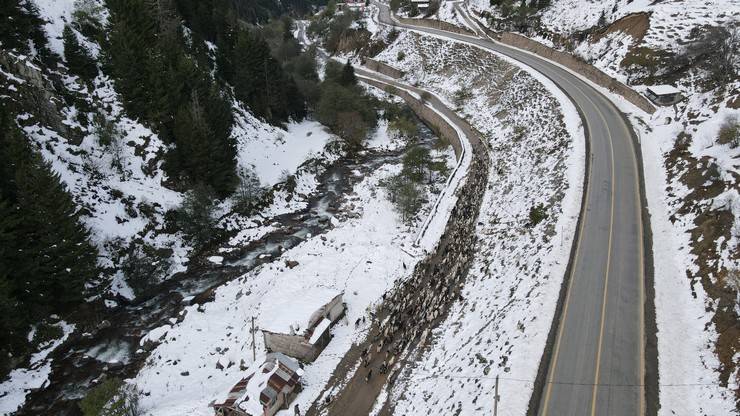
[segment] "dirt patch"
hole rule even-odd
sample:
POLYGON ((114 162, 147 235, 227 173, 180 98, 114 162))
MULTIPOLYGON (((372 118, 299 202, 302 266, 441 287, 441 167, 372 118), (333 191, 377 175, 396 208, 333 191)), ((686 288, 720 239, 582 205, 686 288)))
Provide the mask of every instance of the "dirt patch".
POLYGON ((597 42, 602 38, 613 32, 621 32, 629 35, 635 40, 634 44, 636 45, 640 43, 650 28, 650 13, 635 13, 623 17, 612 23, 602 30, 592 34, 590 41, 592 43, 597 42))
POLYGON ((727 102, 727 107, 732 109, 736 109, 740 108, 740 93, 736 93, 733 97, 729 98, 727 102))
POLYGON ((348 29, 342 36, 337 47, 336 53, 352 53, 361 49, 369 44, 371 35, 369 31, 362 29, 348 29))

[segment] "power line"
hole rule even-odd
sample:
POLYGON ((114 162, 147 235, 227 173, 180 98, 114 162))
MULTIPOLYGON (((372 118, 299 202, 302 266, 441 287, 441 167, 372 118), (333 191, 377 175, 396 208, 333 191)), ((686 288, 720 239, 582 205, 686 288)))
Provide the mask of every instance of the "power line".
MULTIPOLYGON (((438 378, 469 379, 478 379, 495 380, 497 377, 503 380, 535 384, 533 380, 515 378, 500 376, 488 376, 484 375, 480 376, 460 375, 428 375, 428 376, 421 377, 425 379, 438 378)), ((575 382, 553 381, 547 381, 546 384, 580 386, 587 386, 591 387, 595 386, 600 387, 645 387, 645 384, 632 384, 610 383, 583 383, 575 382)), ((711 383, 677 383, 659 384, 659 387, 690 387, 715 386, 729 388, 736 388, 739 386, 729 382, 725 387, 716 381, 711 383)))

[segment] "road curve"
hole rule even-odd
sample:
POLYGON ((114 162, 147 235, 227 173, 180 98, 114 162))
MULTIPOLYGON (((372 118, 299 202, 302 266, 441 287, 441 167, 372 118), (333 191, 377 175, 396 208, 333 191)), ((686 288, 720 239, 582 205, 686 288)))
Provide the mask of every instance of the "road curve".
POLYGON ((586 185, 584 191, 584 203, 565 287, 565 296, 560 316, 553 322, 551 355, 542 356, 547 367, 543 367, 544 382, 530 406, 539 406, 537 413, 543 416, 580 415, 634 416, 645 414, 645 266, 642 212, 646 204, 641 195, 641 176, 639 156, 631 127, 620 112, 605 96, 575 75, 551 62, 528 53, 487 39, 416 26, 405 25, 393 19, 386 5, 374 2, 380 8, 379 19, 381 23, 406 28, 472 44, 507 56, 546 76, 568 95, 584 120, 589 148, 586 185))

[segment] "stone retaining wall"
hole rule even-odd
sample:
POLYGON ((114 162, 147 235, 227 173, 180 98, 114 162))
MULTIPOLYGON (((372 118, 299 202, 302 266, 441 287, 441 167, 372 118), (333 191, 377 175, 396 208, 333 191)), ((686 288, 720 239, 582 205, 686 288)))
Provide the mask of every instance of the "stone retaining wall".
POLYGON ((620 95, 639 108, 651 114, 655 112, 655 107, 643 96, 639 93, 595 67, 565 52, 558 51, 540 43, 521 35, 509 32, 506 32, 499 35, 498 39, 501 43, 512 46, 532 52, 539 56, 556 62, 584 76, 591 81, 620 95))
MULTIPOLYGON (((476 226, 481 205, 488 181, 490 159, 480 143, 476 146, 479 137, 470 137, 473 153, 466 177, 456 192, 459 197, 451 212, 444 232, 434 250, 416 265, 411 277, 395 287, 386 298, 386 302, 378 308, 378 318, 382 320, 392 313, 393 303, 408 297, 408 304, 413 311, 407 321, 414 324, 408 328, 398 329, 405 334, 394 334, 399 338, 408 340, 404 353, 400 354, 400 365, 392 370, 388 381, 393 386, 399 377, 404 377, 403 366, 413 364, 426 350, 433 337, 427 335, 445 321, 451 306, 460 296, 475 256, 476 226)), ((408 93, 388 85, 385 90, 404 99, 417 115, 450 141, 459 157, 461 149, 461 139, 454 128, 434 111, 408 93)), ((393 403, 386 401, 383 408, 392 414, 393 403)), ((370 80, 362 80, 383 89, 384 84, 370 80)))
POLYGON ((404 71, 398 69, 379 61, 373 59, 368 57, 362 59, 362 64, 369 69, 380 73, 395 79, 400 79, 405 75, 404 71))

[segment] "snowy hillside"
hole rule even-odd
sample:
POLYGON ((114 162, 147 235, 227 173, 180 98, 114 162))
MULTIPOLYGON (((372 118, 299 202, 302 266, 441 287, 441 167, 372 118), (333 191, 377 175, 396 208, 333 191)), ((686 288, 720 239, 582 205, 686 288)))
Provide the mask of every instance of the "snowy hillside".
MULTIPOLYGON (((102 414, 125 403, 146 416, 211 415, 230 389, 264 362, 271 336, 321 354, 300 360, 300 389, 277 414, 346 414, 348 406, 373 415, 476 415, 488 412, 498 383, 500 415, 523 415, 537 395, 540 371, 569 260, 582 207, 587 135, 572 101, 551 79, 500 54, 465 41, 380 24, 375 4, 363 16, 329 5, 300 21, 269 13, 313 8, 313 0, 250 2, 190 0, 10 0, 0 38, 0 316, 0 330, 9 341, 0 345, 0 414, 102 414), (380 62, 401 71, 395 82, 368 68, 380 62), (406 102, 373 85, 394 85, 413 97, 406 102), (475 138, 451 147, 449 130, 475 138), (433 279, 435 286, 417 286, 419 274, 433 279), (446 105, 470 126, 441 110, 446 105)), ((646 385, 650 385, 657 346, 660 415, 740 415, 740 11, 740 0, 470 0, 440 2, 432 17, 469 30, 473 16, 497 31, 512 31, 574 56, 644 95, 648 87, 666 83, 680 90, 682 99, 647 114, 613 92, 596 86, 631 122, 639 142, 649 212, 652 272, 656 331, 651 308, 643 311, 648 358, 646 385)), ((402 0, 399 15, 422 18, 415 5, 402 0)), ((610 273, 613 211, 605 275, 610 273)), ((599 356, 607 301, 604 285, 599 356)), ((616 156, 611 146, 612 181, 616 156)))
MULTIPOLYGON (((73 76, 63 74, 66 88, 78 94, 94 110, 82 115, 76 106, 62 108, 68 127, 81 130, 83 137, 81 144, 76 145, 58 133, 37 125, 27 126, 26 130, 38 143, 45 156, 60 174, 77 201, 89 214, 84 216, 86 225, 92 229, 96 243, 103 253, 117 248, 109 246, 117 239, 130 240, 136 236, 156 248, 171 250, 173 265, 165 277, 185 269, 190 249, 180 235, 165 232, 164 215, 181 204, 183 195, 166 187, 167 178, 162 170, 161 155, 166 147, 154 132, 126 115, 110 78, 101 75, 95 82, 95 88, 91 91, 73 76), (113 151, 100 143, 99 133, 94 129, 80 125, 75 119, 82 117, 94 124, 96 113, 113 122, 111 126, 104 126, 119 131, 121 136, 113 151), (123 166, 116 171, 114 157, 123 160, 123 166)), ((332 138, 319 123, 309 121, 289 124, 285 130, 264 123, 243 109, 239 109, 237 121, 232 132, 238 143, 238 161, 242 167, 251 167, 257 173, 263 186, 273 186, 286 176, 295 174, 301 164, 312 157, 318 156, 332 138)), ((52 51, 62 57, 61 33, 65 22, 70 22, 75 1, 39 1, 38 5, 42 17, 48 22, 45 27, 52 51)), ((134 295, 123 281, 116 280, 113 292, 129 297, 134 295)), ((115 267, 108 257, 106 266, 115 267)), ((88 42, 96 51, 98 45, 88 42)), ((304 189, 304 194, 310 193, 311 189, 304 189)))
MULTIPOLYGON (((695 93, 676 108, 660 108, 650 117, 628 108, 634 125, 641 137, 653 236, 660 381, 661 414, 688 413, 730 414, 737 409, 737 376, 739 371, 737 357, 739 348, 736 333, 726 322, 738 321, 738 293, 737 274, 740 269, 740 195, 737 190, 740 179, 740 146, 720 140, 721 130, 733 125, 740 116, 740 111, 727 101, 720 101, 711 93, 695 93)), ((736 80, 734 89, 740 85, 736 80)))
MULTIPOLYGON (((38 150, 67 188, 98 252, 98 264, 102 271, 99 285, 88 300, 112 308, 126 305, 143 292, 122 273, 122 264, 142 247, 157 253, 157 273, 143 277, 148 289, 187 269, 194 251, 185 236, 173 226, 172 215, 183 203, 185 192, 175 189, 164 169, 164 155, 174 145, 165 143, 147 123, 129 115, 111 77, 101 71, 90 83, 72 74, 64 57, 63 28, 74 20, 72 16, 78 1, 35 0, 55 66, 42 65, 31 56, 3 49, 0 58, 0 105, 23 109, 15 119, 34 149, 38 150), (37 97, 44 97, 39 105, 37 97)), ((336 138, 322 125, 314 121, 288 122, 283 128, 273 126, 255 117, 239 102, 233 101, 235 120, 231 134, 237 145, 237 161, 241 171, 255 172, 262 188, 278 187, 269 206, 247 218, 229 214, 234 202, 230 197, 217 202, 216 212, 233 220, 221 222, 220 226, 233 236, 228 249, 241 248, 271 230, 264 220, 275 215, 306 209, 308 199, 316 190, 318 169, 313 165, 328 164, 340 154, 329 149, 336 138), (287 190, 279 183, 295 177, 295 189, 287 190)), ((24 401, 29 391, 45 384, 52 370, 50 355, 74 331, 93 331, 100 321, 83 327, 60 321, 51 325, 63 329, 63 339, 38 346, 39 350, 28 362, 28 368, 17 368, 0 385, 0 413, 15 411, 24 401)), ((91 52, 101 69, 101 47, 96 41, 74 30, 74 37, 91 52)), ((100 13, 104 24, 108 12, 103 8, 100 13)), ((87 2, 101 6, 104 2, 87 2)))

